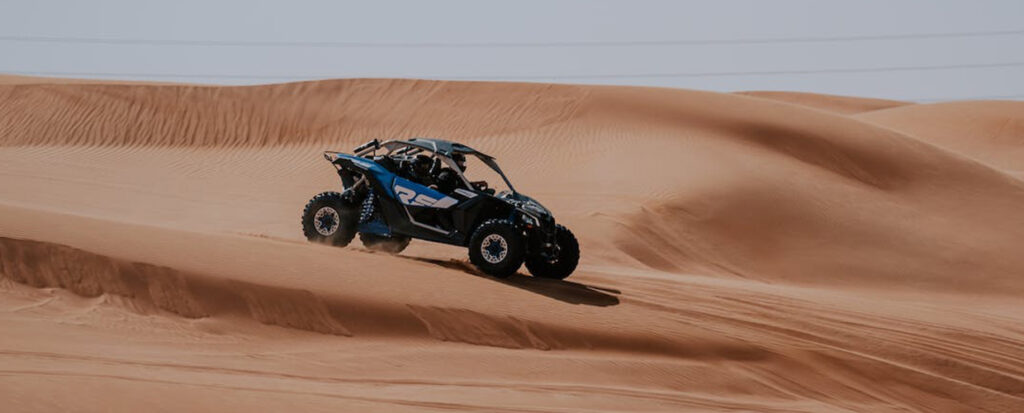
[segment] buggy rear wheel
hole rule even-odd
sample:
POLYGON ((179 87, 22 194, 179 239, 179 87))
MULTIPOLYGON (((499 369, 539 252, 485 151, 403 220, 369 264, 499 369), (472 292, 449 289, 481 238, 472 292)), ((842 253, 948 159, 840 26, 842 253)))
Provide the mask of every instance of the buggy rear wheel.
POLYGON ((357 203, 341 193, 335 192, 324 192, 313 197, 305 206, 302 217, 303 232, 308 241, 342 247, 348 245, 355 236, 359 213, 357 203))
POLYGON ((524 241, 521 232, 517 230, 513 224, 506 220, 494 219, 485 222, 476 229, 470 239, 469 248, 470 262, 483 272, 496 277, 505 278, 515 273, 522 266, 525 249, 524 241))

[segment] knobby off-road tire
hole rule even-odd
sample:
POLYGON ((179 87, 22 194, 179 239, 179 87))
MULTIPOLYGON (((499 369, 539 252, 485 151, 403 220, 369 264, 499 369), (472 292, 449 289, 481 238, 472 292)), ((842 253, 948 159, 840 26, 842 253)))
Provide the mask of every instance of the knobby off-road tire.
POLYGON ((404 250, 411 242, 411 238, 400 236, 391 237, 366 233, 360 233, 359 236, 361 241, 365 248, 374 251, 378 251, 393 254, 397 254, 404 250))
POLYGON ((305 206, 302 217, 303 232, 308 241, 321 243, 341 247, 348 245, 355 236, 359 215, 359 204, 338 192, 323 192, 313 197, 305 206))
POLYGON ((525 246, 522 233, 516 229, 512 223, 506 220, 494 219, 485 222, 476 229, 470 238, 469 247, 469 255, 471 263, 484 273, 500 278, 505 278, 515 273, 523 263, 525 252, 525 246))
POLYGON ((556 243, 559 249, 558 256, 553 260, 549 260, 544 258, 539 255, 531 255, 526 257, 525 264, 530 273, 536 277, 561 280, 567 278, 574 271, 578 264, 580 252, 579 245, 577 240, 570 230, 561 225, 557 225, 556 230, 556 243))

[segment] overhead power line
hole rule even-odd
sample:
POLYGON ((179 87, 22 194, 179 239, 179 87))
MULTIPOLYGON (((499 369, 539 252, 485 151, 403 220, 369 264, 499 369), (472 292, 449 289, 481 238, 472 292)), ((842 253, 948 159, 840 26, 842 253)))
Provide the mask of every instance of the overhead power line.
MULTIPOLYGON (((831 74, 916 71, 952 70, 957 69, 975 69, 1017 67, 1024 67, 1024 62, 1008 62, 1004 63, 993 63, 950 65, 877 67, 859 68, 808 69, 788 70, 748 71, 716 72, 664 73, 603 74, 588 74, 554 75, 550 76, 544 75, 512 76, 506 77, 516 79, 604 79, 627 78, 676 78, 699 77, 726 77, 749 76, 765 76, 803 74, 831 74)), ((475 79, 471 75, 463 79, 475 79)), ((490 77, 479 77, 479 79, 486 79, 490 77)))
POLYGON ((153 39, 57 36, 34 36, 22 35, 0 36, 0 41, 47 43, 121 45, 235 47, 310 47, 333 48, 532 48, 674 46, 817 43, 871 41, 991 37, 1024 35, 1024 29, 1008 30, 928 33, 917 33, 841 36, 818 36, 720 39, 595 41, 514 42, 369 42, 347 41, 265 41, 219 40, 153 39))
POLYGON ((217 79, 284 80, 338 78, 369 78, 374 77, 417 78, 452 80, 563 80, 667 78, 729 77, 750 76, 770 76, 802 74, 806 75, 825 74, 902 72, 1024 67, 1024 62, 999 62, 974 64, 944 65, 898 66, 882 67, 806 69, 788 70, 700 72, 629 73, 566 74, 520 75, 513 74, 505 75, 406 75, 376 74, 372 75, 348 74, 309 74, 287 75, 220 74, 162 73, 116 72, 75 72, 6 70, 1 73, 44 76, 136 77, 153 78, 198 78, 217 79))
POLYGON ((951 97, 936 98, 934 97, 925 98, 907 99, 907 100, 911 101, 927 103, 960 100, 1015 100, 1024 98, 1024 94, 1011 94, 1009 95, 995 95, 973 96, 951 97))

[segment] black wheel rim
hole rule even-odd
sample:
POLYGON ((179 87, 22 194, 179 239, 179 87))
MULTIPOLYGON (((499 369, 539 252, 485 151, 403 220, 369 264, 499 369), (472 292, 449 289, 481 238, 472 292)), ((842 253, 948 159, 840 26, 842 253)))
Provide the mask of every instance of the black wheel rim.
POLYGON ((335 233, 340 225, 340 217, 338 213, 334 208, 328 207, 323 207, 317 211, 314 217, 314 225, 317 232, 323 236, 329 236, 335 233))

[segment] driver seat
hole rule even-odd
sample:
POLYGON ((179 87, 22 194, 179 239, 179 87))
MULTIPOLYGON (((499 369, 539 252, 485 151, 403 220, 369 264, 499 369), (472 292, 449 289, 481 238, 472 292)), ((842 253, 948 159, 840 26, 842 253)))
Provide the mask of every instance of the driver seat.
POLYGON ((372 160, 387 170, 393 173, 397 173, 399 169, 399 165, 395 161, 394 159, 389 156, 377 156, 372 160))

